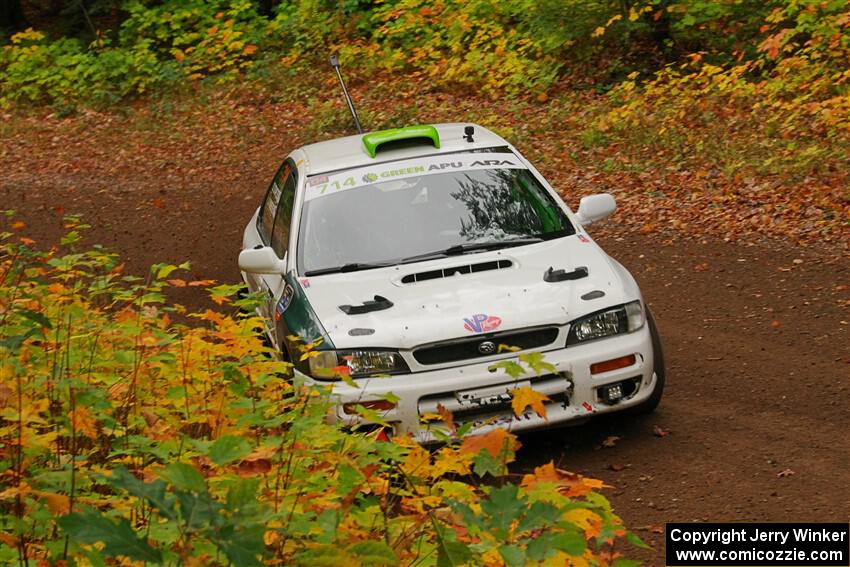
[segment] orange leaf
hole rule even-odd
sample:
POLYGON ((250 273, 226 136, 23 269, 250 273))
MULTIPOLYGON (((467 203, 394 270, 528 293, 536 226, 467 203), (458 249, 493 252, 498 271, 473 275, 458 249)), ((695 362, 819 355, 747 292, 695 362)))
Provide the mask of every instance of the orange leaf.
POLYGON ((516 416, 521 416, 525 410, 529 406, 540 416, 547 419, 546 409, 543 402, 551 400, 546 395, 536 391, 528 386, 523 386, 512 391, 512 408, 516 416))
POLYGON ((494 458, 498 458, 506 449, 511 450, 515 450, 520 447, 517 439, 503 429, 496 428, 485 434, 470 436, 465 438, 460 449, 461 453, 469 453, 476 455, 483 450, 488 451, 494 458))
POLYGON ((68 496, 62 494, 39 491, 33 491, 33 493, 45 500, 48 508, 53 514, 60 515, 68 514, 70 511, 70 500, 68 496))
POLYGON ((524 488, 532 488, 539 483, 551 483, 560 486, 559 492, 569 497, 575 497, 582 496, 596 489, 602 488, 606 486, 602 481, 586 477, 556 468, 551 460, 550 462, 535 468, 533 473, 524 475, 521 484, 524 488))
POLYGON ((188 285, 191 287, 204 286, 208 286, 212 285, 216 283, 216 280, 209 279, 205 279, 203 280, 197 280, 189 282, 188 285))
POLYGON ((440 416, 442 420, 451 431, 455 432, 457 428, 456 424, 455 424, 452 412, 447 409, 440 403, 438 403, 437 408, 437 412, 440 416))
POLYGON ((18 230, 22 229, 26 227, 26 223, 22 221, 17 221, 13 223, 12 222, 11 228, 17 230, 18 230))
POLYGON ((168 279, 167 282, 171 285, 179 288, 186 287, 187 285, 186 281, 182 279, 168 279))
POLYGON ((86 407, 78 406, 70 415, 73 427, 75 432, 86 436, 93 439, 97 437, 97 423, 91 413, 86 407))
POLYGON ((221 305, 229 301, 229 298, 225 296, 216 295, 212 295, 214 296, 211 296, 212 301, 219 305, 221 305))

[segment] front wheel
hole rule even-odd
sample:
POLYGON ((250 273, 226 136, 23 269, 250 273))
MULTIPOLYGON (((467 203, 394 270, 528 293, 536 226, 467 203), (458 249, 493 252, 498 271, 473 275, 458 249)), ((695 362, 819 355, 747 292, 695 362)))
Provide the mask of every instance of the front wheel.
POLYGON ((660 402, 662 397, 665 384, 665 366, 662 348, 660 338, 654 318, 648 307, 646 307, 647 319, 650 332, 653 351, 654 365, 653 369, 656 376, 656 382, 655 387, 650 397, 638 405, 632 408, 632 412, 636 414, 646 414, 651 413, 656 409, 660 402))

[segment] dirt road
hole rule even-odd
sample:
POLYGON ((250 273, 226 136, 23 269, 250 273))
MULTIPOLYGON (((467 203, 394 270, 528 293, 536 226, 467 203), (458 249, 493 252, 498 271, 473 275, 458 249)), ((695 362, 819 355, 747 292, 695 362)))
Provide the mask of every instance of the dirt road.
MULTIPOLYGON (((553 459, 560 467, 605 480, 615 509, 655 549, 638 554, 651 565, 663 565, 663 526, 665 521, 772 521, 847 521, 850 505, 850 261, 827 248, 800 249, 780 242, 735 243, 695 238, 677 240, 674 233, 639 234, 613 225, 591 233, 637 277, 659 323, 668 365, 668 390, 657 413, 643 418, 609 418, 581 426, 524 437, 517 472, 553 459)), ((125 143, 121 132, 106 124, 100 131, 69 127, 4 138, 0 161, 0 209, 14 208, 28 225, 28 235, 47 245, 61 233, 61 214, 80 213, 92 226, 87 240, 120 251, 130 271, 141 272, 152 263, 191 260, 196 277, 234 281, 242 228, 256 206, 287 144, 274 130, 238 133, 247 140, 239 155, 217 160, 214 140, 196 140, 191 144, 154 141, 125 143), (195 159, 196 168, 181 167, 187 159, 195 159)), ((193 308, 203 304, 202 297, 187 294, 179 298, 193 308)))

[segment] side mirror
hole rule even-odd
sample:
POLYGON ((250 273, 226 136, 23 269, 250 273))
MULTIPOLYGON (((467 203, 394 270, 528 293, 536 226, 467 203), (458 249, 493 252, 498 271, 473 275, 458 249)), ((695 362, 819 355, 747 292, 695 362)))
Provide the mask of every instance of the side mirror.
POLYGON ((612 214, 616 209, 616 203, 613 196, 605 193, 583 197, 580 201, 577 213, 578 221, 583 225, 589 225, 605 218, 612 214))
POLYGON ((286 271, 286 261, 280 259, 271 247, 267 246, 262 247, 242 250, 239 255, 238 260, 239 268, 244 272, 256 274, 279 274, 283 275, 286 271))

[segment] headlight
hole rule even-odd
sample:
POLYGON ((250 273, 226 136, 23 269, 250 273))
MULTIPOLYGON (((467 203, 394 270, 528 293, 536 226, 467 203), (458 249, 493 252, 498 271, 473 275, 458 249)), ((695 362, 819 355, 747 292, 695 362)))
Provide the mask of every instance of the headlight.
POLYGON ((408 373, 409 369, 399 352, 379 350, 328 350, 319 352, 319 354, 308 359, 309 374, 313 377, 320 380, 339 380, 338 374, 345 371, 353 378, 384 374, 391 374, 408 373))
POLYGON ((595 313, 574 321, 571 325, 567 341, 568 345, 635 331, 639 329, 644 325, 645 319, 641 301, 637 300, 632 302, 595 313))

